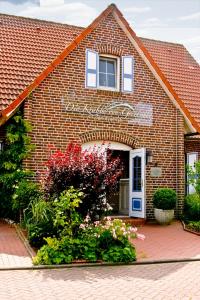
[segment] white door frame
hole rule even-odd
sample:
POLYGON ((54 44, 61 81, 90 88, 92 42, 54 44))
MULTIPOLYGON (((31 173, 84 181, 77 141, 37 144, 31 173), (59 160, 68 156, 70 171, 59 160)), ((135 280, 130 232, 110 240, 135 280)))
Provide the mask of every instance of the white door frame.
POLYGON ((145 148, 141 148, 139 149, 135 149, 130 151, 129 176, 129 216, 131 217, 146 218, 146 191, 145 187, 146 183, 145 184, 146 163, 146 150, 145 148), (135 186, 134 188, 133 160, 133 159, 137 157, 141 158, 140 162, 141 166, 141 176, 138 183, 138 189, 137 191, 135 186))

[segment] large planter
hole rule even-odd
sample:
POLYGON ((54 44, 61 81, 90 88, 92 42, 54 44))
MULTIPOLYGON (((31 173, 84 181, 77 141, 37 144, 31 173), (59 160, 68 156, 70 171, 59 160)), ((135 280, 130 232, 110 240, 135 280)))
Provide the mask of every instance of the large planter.
POLYGON ((174 209, 170 210, 166 210, 154 208, 154 214, 155 218, 159 224, 166 225, 170 224, 174 217, 174 209))

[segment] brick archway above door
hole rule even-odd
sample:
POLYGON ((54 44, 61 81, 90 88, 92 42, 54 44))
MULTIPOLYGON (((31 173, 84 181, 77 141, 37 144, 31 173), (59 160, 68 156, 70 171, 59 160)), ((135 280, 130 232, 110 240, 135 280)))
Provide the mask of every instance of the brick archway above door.
POLYGON ((122 143, 129 146, 134 149, 135 147, 136 149, 136 141, 134 137, 128 134, 121 131, 103 130, 95 130, 93 131, 89 131, 82 134, 80 134, 80 140, 82 144, 92 141, 96 141, 100 140, 105 141, 112 141, 122 143))

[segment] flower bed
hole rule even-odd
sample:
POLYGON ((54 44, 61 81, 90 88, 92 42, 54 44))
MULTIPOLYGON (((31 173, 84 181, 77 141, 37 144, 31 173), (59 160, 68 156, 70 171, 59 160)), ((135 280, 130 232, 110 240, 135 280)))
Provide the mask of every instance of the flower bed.
POLYGON ((184 230, 189 232, 200 236, 200 227, 199 229, 200 224, 199 224, 200 222, 198 221, 194 221, 186 222, 186 224, 183 220, 182 222, 184 230))
POLYGON ((143 235, 137 233, 137 229, 125 223, 118 219, 111 220, 110 218, 104 218, 103 222, 98 221, 92 224, 86 219, 84 223, 80 224, 79 229, 76 236, 62 236, 59 238, 45 238, 47 244, 40 248, 34 260, 34 264, 43 264, 47 265, 52 264, 65 264, 80 261, 93 262, 97 262, 101 261, 106 262, 131 262, 136 260, 136 254, 135 249, 130 240, 136 238, 144 239, 143 235))

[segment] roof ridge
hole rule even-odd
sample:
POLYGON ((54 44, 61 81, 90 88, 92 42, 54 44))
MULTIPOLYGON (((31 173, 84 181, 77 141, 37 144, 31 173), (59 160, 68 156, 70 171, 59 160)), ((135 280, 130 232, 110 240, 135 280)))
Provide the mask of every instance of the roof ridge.
POLYGON ((11 17, 19 19, 23 19, 32 21, 36 21, 44 23, 51 23, 59 25, 66 27, 68 26, 77 28, 81 29, 85 29, 86 27, 70 24, 59 22, 49 20, 45 20, 41 19, 28 17, 15 15, 10 14, 0 13, 0 17, 3 16, 11 17))

